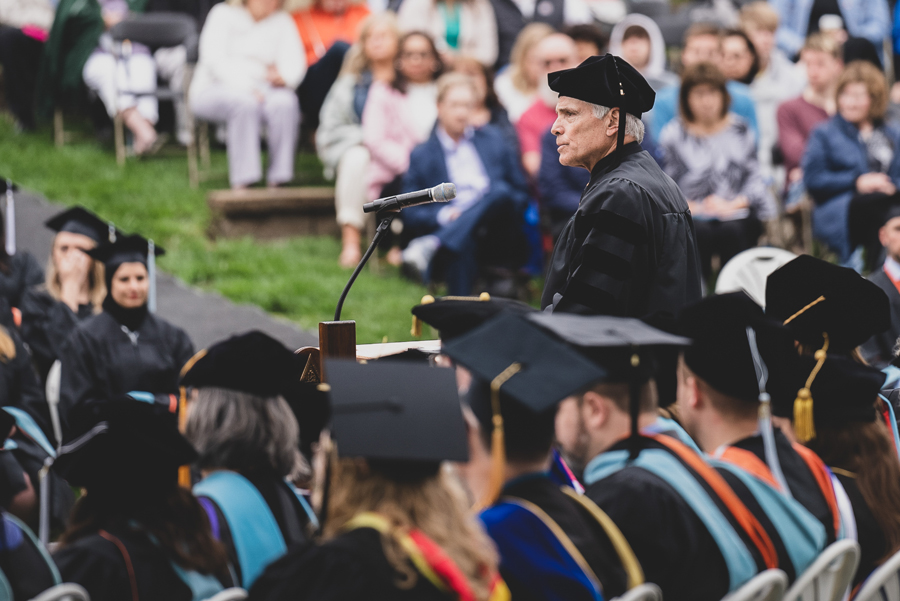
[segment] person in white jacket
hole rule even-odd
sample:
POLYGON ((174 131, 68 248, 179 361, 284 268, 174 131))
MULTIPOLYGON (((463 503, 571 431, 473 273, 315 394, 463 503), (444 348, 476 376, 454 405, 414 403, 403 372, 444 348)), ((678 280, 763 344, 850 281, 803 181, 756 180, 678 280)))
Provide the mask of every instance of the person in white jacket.
POLYGON ((199 60, 190 90, 190 108, 199 119, 227 123, 227 146, 230 182, 233 189, 244 188, 262 179, 260 140, 262 128, 266 129, 269 158, 267 182, 270 187, 288 183, 292 178, 300 115, 299 106, 295 90, 305 76, 306 64, 302 43, 291 16, 281 10, 281 0, 246 0, 241 4, 217 4, 210 12, 200 37, 199 60))

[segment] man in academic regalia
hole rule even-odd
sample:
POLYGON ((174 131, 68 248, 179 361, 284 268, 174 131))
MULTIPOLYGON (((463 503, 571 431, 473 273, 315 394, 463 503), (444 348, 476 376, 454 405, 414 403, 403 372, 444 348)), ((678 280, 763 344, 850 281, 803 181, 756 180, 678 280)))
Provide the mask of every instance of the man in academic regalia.
POLYGON ((542 308, 547 311, 639 317, 663 311, 673 313, 701 297, 701 276, 693 224, 685 196, 640 145, 644 131, 640 115, 652 108, 656 94, 640 74, 619 56, 591 57, 575 68, 549 74, 549 86, 560 95, 554 127, 561 164, 586 168, 592 174, 576 212, 558 239, 543 292, 542 308))

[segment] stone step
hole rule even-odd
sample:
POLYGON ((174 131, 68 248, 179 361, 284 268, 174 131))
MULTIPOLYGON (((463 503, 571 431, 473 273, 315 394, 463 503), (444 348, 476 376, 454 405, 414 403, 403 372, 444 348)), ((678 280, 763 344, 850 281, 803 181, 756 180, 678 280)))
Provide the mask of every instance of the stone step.
POLYGON ((209 230, 211 236, 234 237, 251 236, 258 239, 269 239, 313 235, 337 235, 339 230, 335 220, 334 187, 282 187, 273 189, 265 188, 254 188, 243 190, 215 190, 208 193, 207 202, 214 216, 209 230))

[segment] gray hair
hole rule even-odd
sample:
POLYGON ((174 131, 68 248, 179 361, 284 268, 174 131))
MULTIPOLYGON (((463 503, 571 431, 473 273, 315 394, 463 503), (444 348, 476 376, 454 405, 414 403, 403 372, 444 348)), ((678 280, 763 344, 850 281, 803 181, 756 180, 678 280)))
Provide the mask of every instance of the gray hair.
MULTIPOLYGON (((643 122, 640 119, 629 113, 626 113, 625 135, 633 137, 639 143, 643 141, 645 130, 643 122)), ((610 112, 611 108, 591 103, 592 111, 593 115, 598 119, 603 119, 610 112)))
POLYGON ((274 470, 279 476, 288 476, 294 471, 299 459, 299 426, 293 413, 282 396, 265 398, 242 392, 219 388, 202 388, 191 405, 184 435, 192 442, 199 454, 198 465, 200 469, 227 469, 242 473, 264 470, 274 470))

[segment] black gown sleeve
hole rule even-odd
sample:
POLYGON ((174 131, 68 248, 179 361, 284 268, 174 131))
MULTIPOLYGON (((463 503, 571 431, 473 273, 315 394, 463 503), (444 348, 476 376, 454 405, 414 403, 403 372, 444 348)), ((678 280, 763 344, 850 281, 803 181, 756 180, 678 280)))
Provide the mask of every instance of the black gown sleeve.
POLYGON ((104 398, 104 392, 101 387, 102 380, 87 332, 81 328, 76 328, 64 346, 60 357, 61 369, 60 399, 58 409, 64 442, 81 433, 75 422, 77 411, 91 403, 104 398))
POLYGON ((40 381, 32 363, 31 357, 16 331, 9 332, 15 344, 16 350, 16 357, 0 367, 4 372, 8 372, 9 377, 4 379, 8 387, 0 392, 0 398, 5 398, 4 405, 11 405, 19 408, 31 415, 50 441, 55 439, 51 421, 49 407, 46 400, 45 390, 40 381))
POLYGON ((604 182, 604 186, 593 189, 583 201, 583 210, 575 217, 575 236, 580 245, 572 250, 569 267, 569 276, 561 292, 552 299, 553 311, 588 314, 626 315, 637 278, 649 270, 649 253, 648 216, 643 213, 652 203, 643 189, 627 180, 613 179, 604 182))
POLYGON ((63 547, 55 553, 53 557, 59 569, 63 582, 70 582, 79 584, 87 590, 92 601, 131 601, 133 597, 127 570, 124 560, 120 553, 107 541, 94 540, 63 547))
MULTIPOLYGON (((24 341, 30 349, 41 380, 46 381, 47 374, 54 361, 60 357, 62 348, 71 333, 78 326, 79 318, 65 303, 55 300, 46 292, 36 289, 29 289, 23 296, 20 308, 22 315, 21 333, 24 341)), ((90 311, 89 307, 85 306, 85 310, 90 311)))
POLYGON ((174 338, 173 355, 175 359, 175 363, 179 372, 182 368, 194 355, 194 346, 189 336, 183 329, 172 326, 174 333, 174 338))
POLYGON ((45 278, 43 269, 32 254, 24 252, 19 255, 22 258, 20 268, 22 271, 20 277, 20 289, 18 290, 15 298, 10 300, 12 306, 18 306, 22 302, 22 297, 27 289, 43 283, 45 278))

